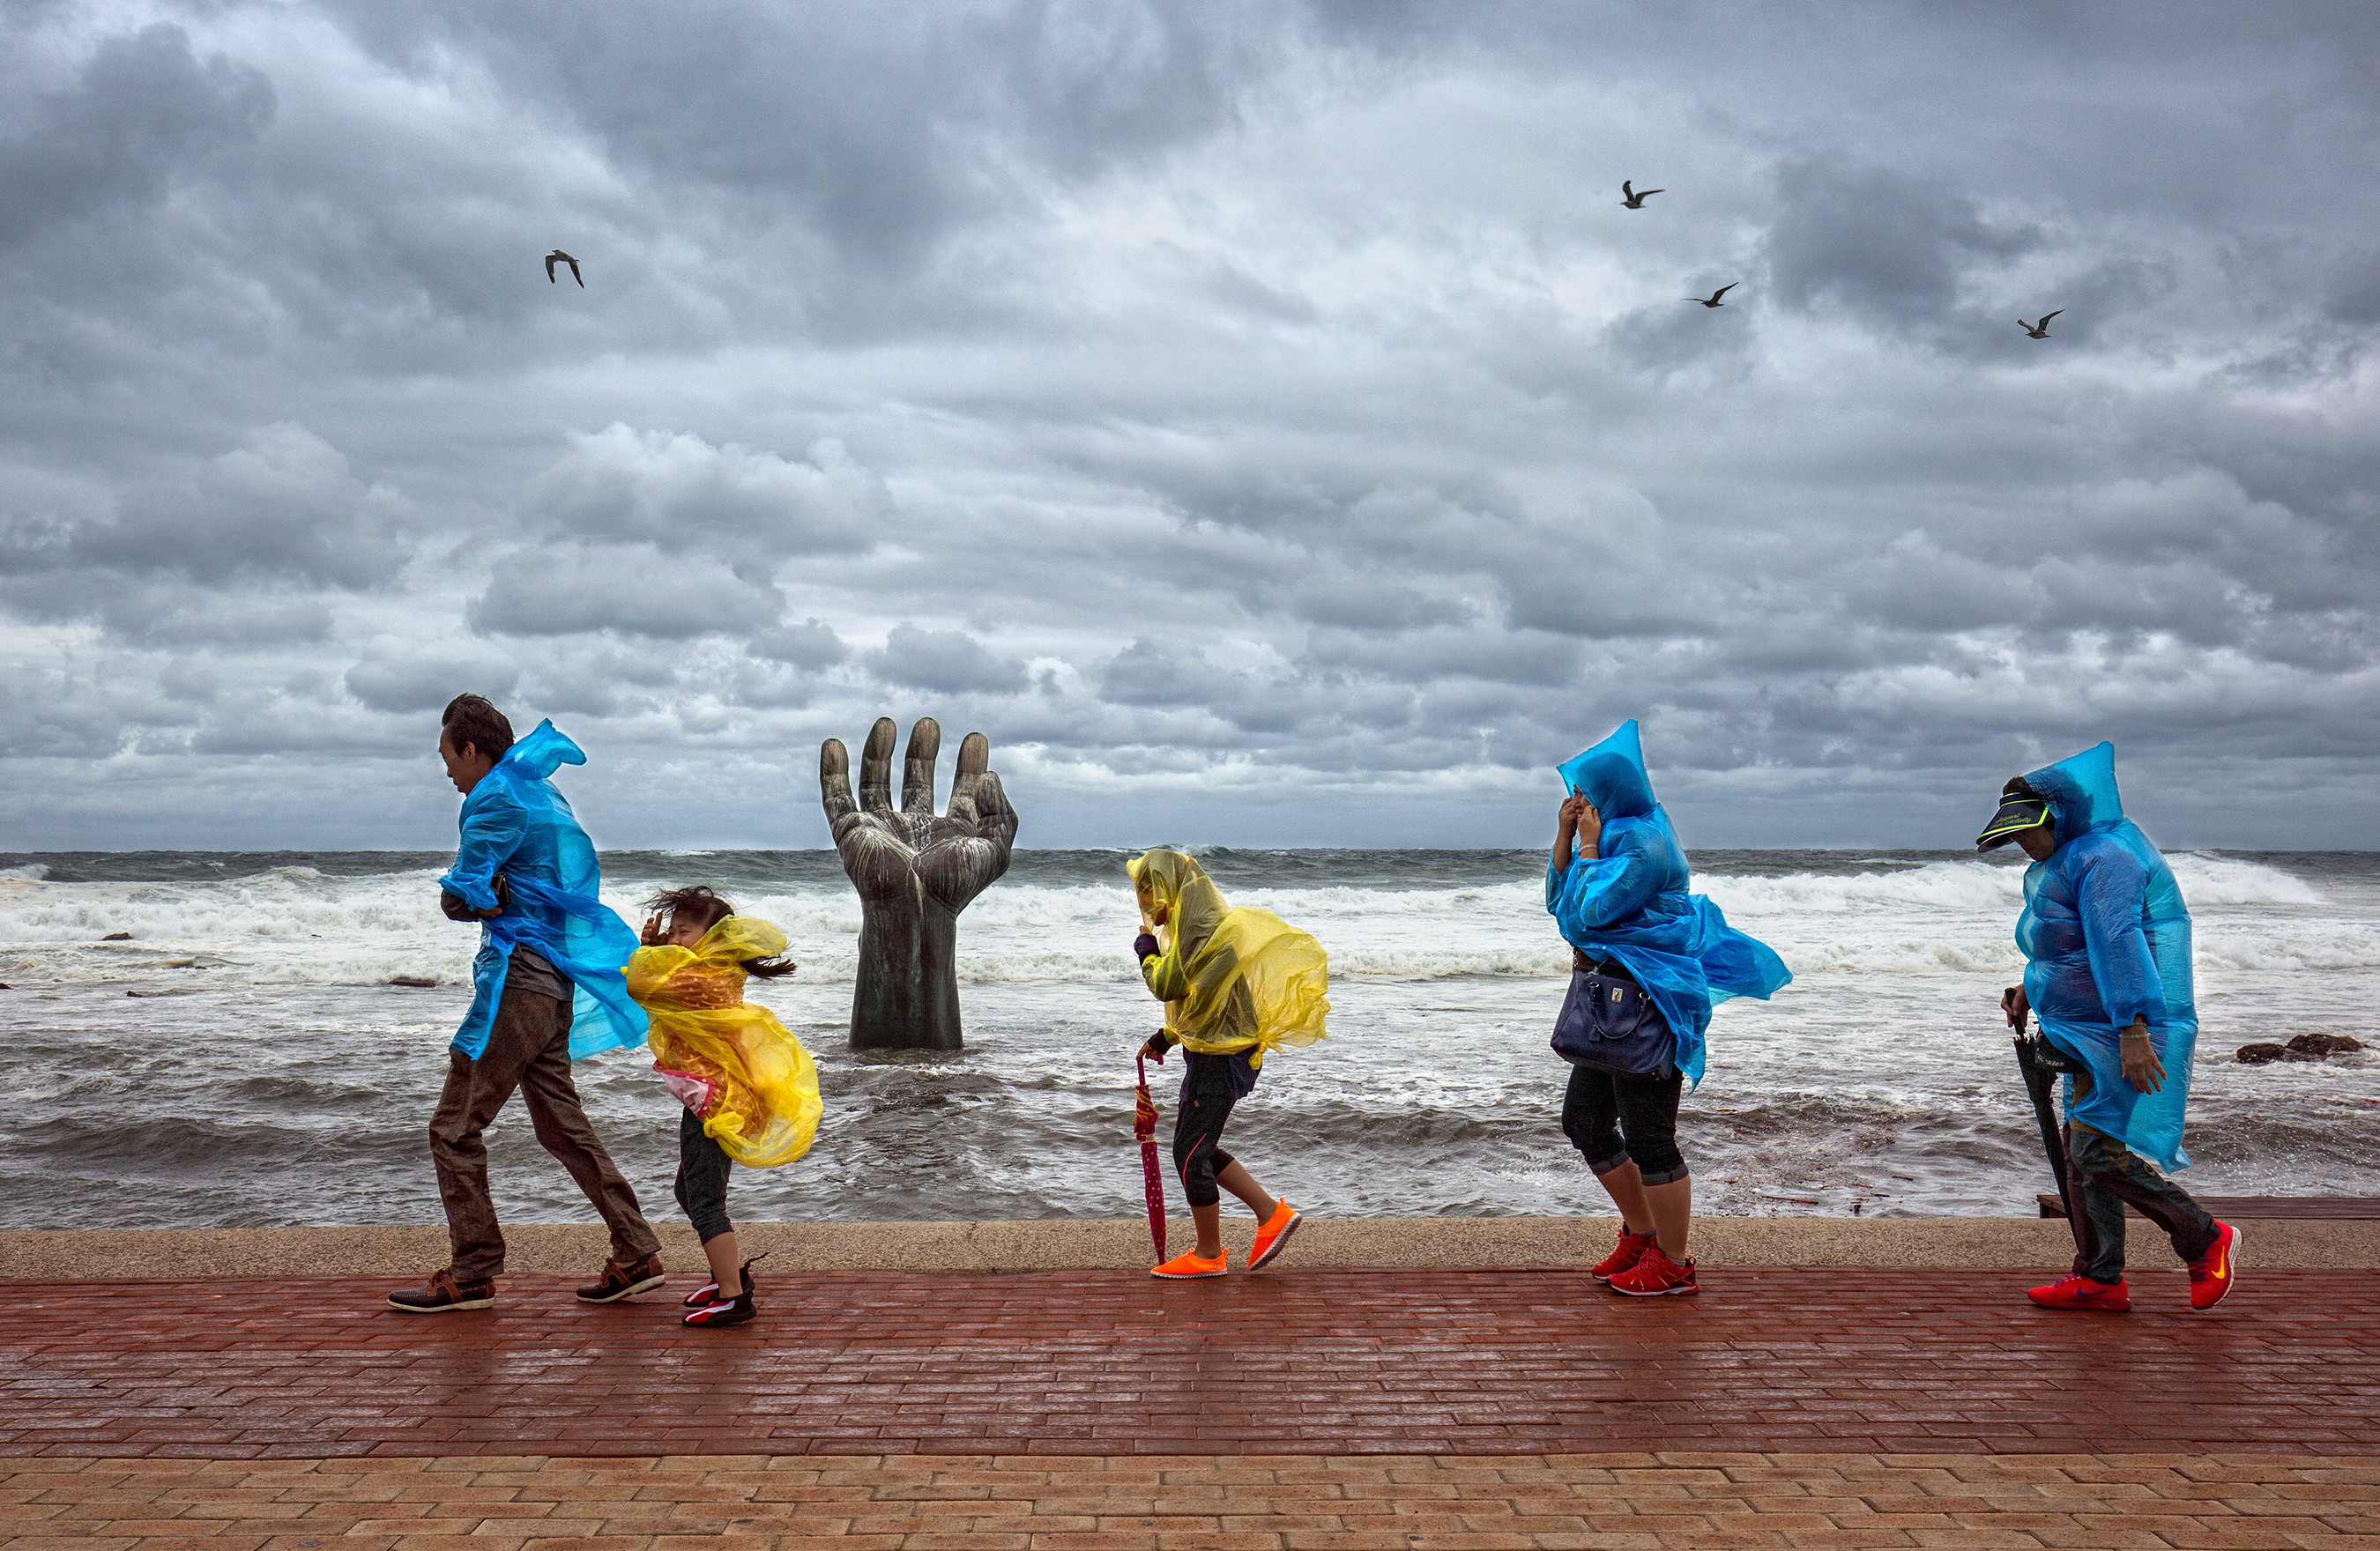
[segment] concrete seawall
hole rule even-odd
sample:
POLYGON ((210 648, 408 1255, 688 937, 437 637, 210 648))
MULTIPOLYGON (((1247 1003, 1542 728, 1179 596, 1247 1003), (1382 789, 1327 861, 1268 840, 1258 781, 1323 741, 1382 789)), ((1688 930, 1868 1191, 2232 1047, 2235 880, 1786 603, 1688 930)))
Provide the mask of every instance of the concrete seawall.
MULTIPOLYGON (((326 1276, 420 1277, 448 1261, 446 1235, 439 1226, 0 1231, 0 1281, 61 1281, 326 1276)), ((1027 1221, 746 1223, 737 1228, 746 1254, 771 1253, 774 1270, 989 1273, 1145 1268, 1151 1261, 1146 1222, 1135 1218, 1027 1221)), ((1694 1222, 1694 1254, 1704 1267, 1745 1266, 2064 1269, 2073 1252, 2063 1222, 2028 1218, 1707 1218, 1694 1222)), ((1304 1226, 1281 1267, 1572 1269, 1594 1264, 1609 1249, 1617 1222, 1598 1218, 1315 1218, 1304 1226)), ((2242 1221, 2242 1266, 2380 1270, 2380 1221, 2242 1221)), ((603 1260, 607 1239, 599 1225, 508 1226, 511 1272, 590 1272, 603 1260)), ((2130 1225, 2131 1263, 2138 1274, 2179 1269, 2160 1233, 2144 1222, 2130 1225)), ((679 1222, 656 1223, 672 1267, 692 1271, 702 1262, 691 1231, 679 1222)), ((1235 1262, 1244 1254, 1253 1229, 1245 1218, 1226 1226, 1235 1262)), ((1187 1218, 1171 1223, 1168 1244, 1178 1251, 1194 1242, 1187 1218)))

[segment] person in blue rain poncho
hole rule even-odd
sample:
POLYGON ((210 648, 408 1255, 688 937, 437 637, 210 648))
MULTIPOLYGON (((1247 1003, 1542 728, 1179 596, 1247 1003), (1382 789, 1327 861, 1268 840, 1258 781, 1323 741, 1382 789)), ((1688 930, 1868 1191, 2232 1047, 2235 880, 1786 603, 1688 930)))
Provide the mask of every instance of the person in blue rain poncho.
POLYGON ((1614 1291, 1637 1296, 1692 1294, 1699 1290, 1688 1247, 1692 1180, 1674 1134, 1682 1088, 1703 1076, 1711 1009, 1731 996, 1767 998, 1792 977, 1773 950, 1729 926, 1712 901, 1688 892, 1690 866, 1666 813, 1654 798, 1633 720, 1560 768, 1566 790, 1547 873, 1547 906, 1573 951, 1572 986, 1562 1017, 1567 1026, 1581 1009, 1608 1004, 1631 1009, 1630 1036, 1611 1048, 1633 1055, 1573 1055, 1562 1126, 1619 1208, 1622 1221, 1618 1247, 1592 1273, 1614 1291))
POLYGON ((2124 816, 2116 782, 2112 744, 2103 744, 2007 782, 1998 810, 1977 839, 1980 851, 2016 842, 2031 859, 2016 939, 2028 962, 2023 983, 2002 993, 2008 1023, 2021 1032, 2029 1014, 2071 1071, 2067 1082, 2064 1141, 2070 1223, 2078 1249, 2070 1274, 2029 1294, 2044 1308, 2121 1312, 2131 1307, 2124 1275, 2124 1210, 2128 1203, 2165 1230, 2190 1272, 2193 1307, 2212 1308, 2232 1286, 2237 1230, 2216 1221, 2163 1171, 2188 1166, 2181 1137, 2197 1025, 2192 989, 2190 916, 2171 870, 2144 832, 2124 816))
POLYGON ((570 1072, 574 1059, 646 1041, 647 1016, 628 997, 622 969, 638 946, 638 935, 596 897, 601 879, 594 848, 549 778, 562 764, 584 764, 585 755, 547 721, 517 743, 504 714, 481 697, 466 694, 447 705, 438 745, 450 780, 465 794, 455 865, 440 880, 443 910, 450 919, 480 923, 483 941, 474 963, 474 998, 450 1047, 448 1074, 430 1128, 432 1157, 449 1227, 452 1260, 421 1289, 391 1294, 392 1307, 415 1314, 489 1308, 506 1250, 488 1185, 484 1131, 516 1089, 522 1092, 538 1142, 567 1169, 610 1230, 611 1254, 596 1282, 577 1291, 584 1303, 612 1303, 663 1283, 658 1240, 586 1116, 570 1072))

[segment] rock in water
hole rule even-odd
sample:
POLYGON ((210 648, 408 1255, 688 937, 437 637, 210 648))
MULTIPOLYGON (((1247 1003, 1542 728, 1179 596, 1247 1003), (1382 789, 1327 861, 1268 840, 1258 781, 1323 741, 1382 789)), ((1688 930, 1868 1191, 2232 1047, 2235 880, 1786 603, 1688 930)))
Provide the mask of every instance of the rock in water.
POLYGON ((2321 1060, 2331 1055, 2359 1050, 2362 1048, 2361 1042, 2350 1036, 2323 1033, 2310 1032, 2294 1036, 2287 1043, 2285 1059, 2292 1060, 2321 1060))
POLYGON ((2236 1060, 2240 1064, 2266 1064, 2282 1060, 2286 1054, 2285 1047, 2277 1043, 2263 1042, 2245 1045, 2238 1048, 2236 1060))
POLYGON ((128 931, 117 931, 103 936, 98 940, 104 941, 126 941, 132 940, 132 934, 128 931))
POLYGON ((395 975, 385 982, 387 986, 418 988, 432 988, 437 985, 437 981, 431 977, 409 975, 395 975))

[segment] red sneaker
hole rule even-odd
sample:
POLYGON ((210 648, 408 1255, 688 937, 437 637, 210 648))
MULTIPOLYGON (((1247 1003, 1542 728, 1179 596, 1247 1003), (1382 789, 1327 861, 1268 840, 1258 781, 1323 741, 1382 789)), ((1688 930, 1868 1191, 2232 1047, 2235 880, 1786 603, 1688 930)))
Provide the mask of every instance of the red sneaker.
POLYGON ((2126 1282, 2121 1278, 2113 1283, 2104 1283, 2079 1274, 2070 1273, 2051 1285, 2031 1289, 2027 1296, 2038 1306, 2059 1310, 2095 1310, 2106 1312, 2127 1312, 2132 1307, 2126 1282))
POLYGON ((1653 1234, 1641 1235, 1630 1232, 1623 1224, 1616 1246, 1609 1255, 1592 1268, 1591 1274, 1596 1280, 1608 1283, 1613 1277, 1633 1267, 1642 1259, 1646 1251, 1657 1246, 1657 1239, 1653 1234))
POLYGON ((2188 1263, 2192 1308, 2201 1311, 2212 1308, 2228 1294, 2234 1280, 2234 1254, 2241 1240, 2238 1230, 2230 1225, 2217 1222, 2218 1237, 2204 1254, 2188 1263))
POLYGON ((1606 1285, 1611 1292, 1634 1297, 1697 1294, 1699 1290, 1692 1257, 1682 1266, 1672 1262, 1655 1243, 1647 1245, 1634 1266, 1608 1278, 1606 1285))

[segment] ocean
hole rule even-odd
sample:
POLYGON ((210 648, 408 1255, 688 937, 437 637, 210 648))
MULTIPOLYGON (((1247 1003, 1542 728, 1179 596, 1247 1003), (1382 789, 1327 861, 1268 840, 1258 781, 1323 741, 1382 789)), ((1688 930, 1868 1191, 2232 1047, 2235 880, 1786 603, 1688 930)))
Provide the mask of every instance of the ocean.
MULTIPOLYGON (((443 1220, 424 1138, 478 935, 439 915, 434 880, 450 858, 427 853, 0 854, 0 1083, 9 1100, 0 1141, 0 1227, 19 1228, 431 1223, 443 1220)), ((1136 920, 1120 852, 1029 851, 961 918, 959 966, 968 1048, 959 1054, 857 1055, 845 1043, 859 906, 832 852, 607 853, 606 896, 626 917, 654 887, 702 881, 788 932, 800 974, 754 988, 818 1059, 827 1113, 811 1154, 778 1170, 737 1171, 731 1207, 748 1220, 1015 1218, 1136 1216, 1141 1175, 1130 1132, 1133 1050, 1159 1019, 1129 957, 1136 920)), ((1695 854, 1696 887, 1782 954, 1797 978, 1770 1002, 1730 1001, 1714 1018, 1708 1074, 1681 1113, 1699 1210, 1718 1215, 2026 1216, 2049 1181, 1996 1000, 2022 968, 2011 938, 2022 869, 1961 853, 1714 851, 1695 854)), ((1334 971, 1329 1039, 1274 1058, 1233 1119, 1228 1143, 1269 1190, 1323 1216, 1599 1214, 1606 1200, 1558 1127, 1565 1067, 1547 1048, 1569 957, 1542 905, 1542 851, 1258 851, 1208 848, 1200 853, 1230 901, 1267 906, 1321 939, 1334 971)), ((2213 852, 2170 857, 2194 915, 2201 1024, 2184 1182, 2205 1194, 2380 1194, 2380 1050, 2310 1064, 2236 1065, 2235 1047, 2314 1030, 2372 1040, 2380 991, 2380 854, 2213 852)), ((671 1214, 677 1109, 638 1051, 581 1061, 577 1077, 597 1127, 656 1218, 671 1214)), ((498 1206, 511 1221, 592 1220, 515 1104, 489 1133, 498 1206)), ((1175 1078, 1168 1068, 1158 1094, 1170 1128, 1175 1078)))

